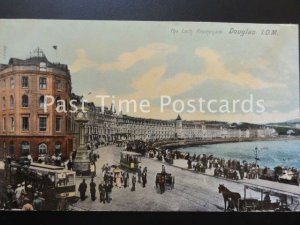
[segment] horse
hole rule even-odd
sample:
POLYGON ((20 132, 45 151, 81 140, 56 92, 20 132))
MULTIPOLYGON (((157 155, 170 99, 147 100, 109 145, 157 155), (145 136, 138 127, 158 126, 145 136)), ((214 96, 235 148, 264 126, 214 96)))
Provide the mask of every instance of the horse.
POLYGON ((240 194, 236 192, 232 192, 222 184, 220 184, 218 188, 220 194, 221 193, 222 193, 224 201, 225 207, 225 211, 224 209, 225 213, 227 210, 226 206, 226 202, 230 201, 229 200, 229 198, 231 198, 234 204, 235 208, 239 209, 238 208, 238 205, 239 201, 237 200, 241 199, 241 195, 240 194))

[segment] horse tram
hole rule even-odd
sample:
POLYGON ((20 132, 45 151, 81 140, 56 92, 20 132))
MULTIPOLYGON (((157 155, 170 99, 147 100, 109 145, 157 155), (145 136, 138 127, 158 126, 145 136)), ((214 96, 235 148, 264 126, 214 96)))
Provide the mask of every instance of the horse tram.
POLYGON ((121 151, 120 154, 120 167, 123 168, 133 171, 136 171, 140 166, 141 168, 141 161, 142 155, 139 153, 127 151, 121 151))
POLYGON ((67 170, 62 167, 44 164, 36 163, 32 163, 29 165, 17 163, 12 162, 8 167, 6 173, 6 178, 12 187, 15 188, 19 184, 25 182, 25 189, 28 198, 32 201, 35 192, 41 192, 42 196, 45 200, 43 206, 43 210, 51 211, 54 210, 67 210, 69 202, 76 199, 76 185, 75 180, 76 176, 75 172, 67 170))
POLYGON ((164 190, 172 190, 174 188, 175 180, 175 176, 171 176, 173 175, 170 173, 163 172, 161 173, 157 173, 156 176, 155 183, 157 191, 162 194, 166 191, 164 190))
POLYGON ((282 190, 272 188, 258 185, 244 184, 244 196, 242 200, 240 193, 231 191, 222 184, 220 184, 218 190, 219 188, 219 193, 222 193, 224 201, 225 207, 225 211, 230 212, 234 211, 243 212, 252 212, 285 211, 296 211, 297 207, 299 207, 299 199, 300 196, 298 192, 289 192, 282 190), (249 196, 250 191, 256 193, 254 194, 250 194, 250 197, 247 197, 247 191, 249 196), (296 197, 298 201, 294 201, 296 197), (254 195, 255 197, 251 196, 254 195))

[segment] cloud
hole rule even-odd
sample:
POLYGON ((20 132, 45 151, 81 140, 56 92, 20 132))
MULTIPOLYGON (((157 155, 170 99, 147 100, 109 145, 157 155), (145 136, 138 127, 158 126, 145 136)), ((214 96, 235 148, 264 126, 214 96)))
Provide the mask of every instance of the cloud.
POLYGON ((71 73, 75 73, 80 71, 81 70, 88 68, 97 68, 98 66, 99 65, 95 62, 89 59, 85 50, 86 49, 81 48, 79 49, 77 49, 77 59, 69 66, 71 73))
POLYGON ((159 56, 165 55, 173 52, 177 50, 175 46, 159 43, 153 43, 143 47, 137 48, 135 51, 122 53, 118 57, 114 62, 102 64, 99 66, 99 70, 103 71, 107 71, 114 70, 124 71, 128 69, 137 63, 144 60, 148 60, 156 57, 159 56))
POLYGON ((175 74, 175 75, 168 79, 164 79, 164 75, 166 75, 166 71, 167 65, 163 64, 162 65, 155 67, 151 69, 132 81, 132 85, 131 85, 134 90, 134 92, 126 96, 127 99, 139 99, 143 98, 154 99, 158 98, 162 95, 167 95, 171 96, 178 95, 184 93, 205 80, 201 75, 193 74, 185 72, 175 74))
POLYGON ((209 79, 217 80, 221 80, 232 83, 237 85, 246 87, 254 89, 275 88, 283 88, 287 86, 281 83, 271 82, 267 82, 246 71, 241 71, 237 73, 232 72, 226 67, 222 61, 220 56, 217 52, 212 50, 208 48, 202 48, 200 49, 196 49, 195 52, 196 55, 204 60, 206 64, 206 71, 204 72, 205 76, 209 79))
POLYGON ((121 53, 115 61, 108 63, 103 63, 94 61, 89 58, 84 48, 77 49, 77 58, 70 66, 71 72, 75 73, 86 68, 99 70, 100 71, 110 71, 115 70, 120 71, 124 71, 130 68, 136 64, 142 61, 154 59, 156 57, 161 57, 176 51, 176 47, 175 46, 159 43, 153 43, 146 46, 147 47, 142 47, 138 48, 134 51, 121 53))

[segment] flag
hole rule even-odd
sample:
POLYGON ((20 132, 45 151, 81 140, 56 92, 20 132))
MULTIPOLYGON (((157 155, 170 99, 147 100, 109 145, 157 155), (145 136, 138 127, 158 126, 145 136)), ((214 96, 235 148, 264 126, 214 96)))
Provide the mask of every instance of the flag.
POLYGON ((57 50, 57 46, 53 46, 54 49, 57 50))

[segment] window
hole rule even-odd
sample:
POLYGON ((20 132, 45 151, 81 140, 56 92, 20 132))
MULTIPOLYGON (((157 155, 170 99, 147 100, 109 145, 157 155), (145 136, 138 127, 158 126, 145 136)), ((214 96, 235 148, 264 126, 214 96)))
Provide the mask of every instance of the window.
POLYGON ((6 80, 4 78, 2 81, 2 88, 5 88, 6 86, 6 80))
POLYGON ((24 76, 23 76, 21 80, 22 89, 23 88, 28 88, 29 84, 28 83, 28 77, 24 76))
POLYGON ((27 117, 22 117, 22 130, 24 131, 28 131, 29 129, 29 118, 27 117))
POLYGON ((40 62, 40 71, 46 71, 47 67, 46 63, 44 62, 40 62))
POLYGON ((38 146, 39 154, 47 154, 47 145, 44 143, 43 143, 38 146))
POLYGON ((56 80, 55 86, 57 90, 61 90, 62 88, 62 84, 61 80, 56 80))
POLYGON ((15 84, 14 79, 12 76, 10 79, 10 85, 11 89, 13 89, 15 84))
POLYGON ((13 108, 14 106, 14 98, 11 94, 10 99, 10 107, 13 108))
POLYGON ((45 117, 40 117, 39 120, 39 130, 42 131, 46 131, 47 129, 47 118, 45 117))
POLYGON ((55 145, 55 155, 57 155, 61 153, 61 143, 60 142, 56 142, 55 145))
POLYGON ((45 99, 44 96, 41 96, 39 100, 39 102, 40 108, 44 108, 45 103, 45 99))
POLYGON ((28 107, 29 103, 28 96, 27 95, 23 95, 22 98, 22 107, 28 107))
POLYGON ((61 131, 61 119, 62 118, 58 117, 56 119, 56 131, 61 131))
POLYGON ((40 89, 46 89, 47 87, 47 78, 43 77, 40 77, 39 80, 39 85, 40 89))
POLYGON ((29 155, 30 147, 29 142, 25 141, 24 140, 21 144, 21 153, 24 157, 25 154, 25 156, 29 155))
POLYGON ((12 141, 10 141, 9 146, 9 152, 12 157, 14 154, 14 142, 12 141))
POLYGON ((10 117, 10 130, 13 131, 14 131, 15 127, 15 122, 14 117, 10 117))
POLYGON ((62 99, 59 97, 60 96, 56 97, 55 101, 56 107, 59 106, 63 105, 62 104, 62 101, 59 101, 62 99))
POLYGON ((2 98, 2 109, 5 109, 6 107, 6 100, 4 96, 2 98))
POLYGON ((3 117, 3 128, 2 126, 4 132, 6 129, 6 119, 7 118, 3 117))

